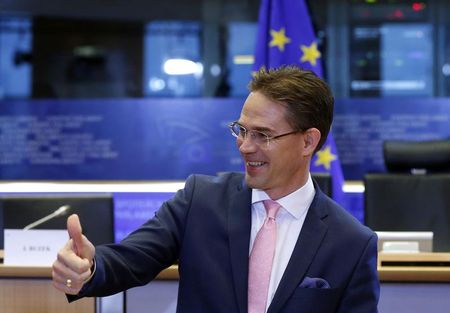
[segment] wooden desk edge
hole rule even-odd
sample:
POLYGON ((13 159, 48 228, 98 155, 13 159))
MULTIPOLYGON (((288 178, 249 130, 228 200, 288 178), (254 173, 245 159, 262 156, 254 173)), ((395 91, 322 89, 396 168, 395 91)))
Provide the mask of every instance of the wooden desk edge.
MULTIPOLYGON (((52 274, 52 271, 51 267, 22 266, 11 266, 0 264, 0 277, 29 278, 51 278, 52 274)), ((178 273, 178 265, 173 265, 168 268, 162 271, 156 278, 158 280, 177 280, 179 276, 178 273)))
POLYGON ((443 253, 437 252, 433 253, 429 252, 415 253, 393 253, 379 252, 378 255, 378 265, 383 261, 423 261, 446 262, 450 262, 450 253, 443 253))
POLYGON ((446 282, 450 282, 450 268, 446 268, 432 267, 428 268, 418 267, 378 267, 379 280, 382 282, 446 282))
POLYGON ((156 280, 178 280, 179 278, 178 265, 173 265, 159 273, 156 278, 156 280))
POLYGON ((51 267, 24 266, 12 266, 0 264, 0 277, 31 278, 48 278, 52 276, 51 271, 51 267))
POLYGON ((378 255, 378 271, 380 281, 385 282, 438 282, 450 282, 450 266, 437 266, 443 262, 450 262, 450 253, 380 253, 378 255), (426 266, 419 266, 417 265, 423 262, 430 263, 426 266), (400 265, 394 266, 395 263, 404 263, 400 265), (406 265, 411 261, 411 266, 406 265))
MULTIPOLYGON (((450 267, 427 267, 405 266, 380 266, 382 260, 418 260, 427 261, 431 260, 440 261, 446 261, 450 260, 450 253, 431 253, 409 254, 384 254, 379 254, 378 269, 379 278, 381 282, 450 282, 450 267)), ((14 277, 19 278, 23 277, 42 278, 51 278, 51 267, 6 266, 0 263, 0 277, 14 277)), ((156 280, 179 280, 178 265, 172 265, 157 275, 156 280)))

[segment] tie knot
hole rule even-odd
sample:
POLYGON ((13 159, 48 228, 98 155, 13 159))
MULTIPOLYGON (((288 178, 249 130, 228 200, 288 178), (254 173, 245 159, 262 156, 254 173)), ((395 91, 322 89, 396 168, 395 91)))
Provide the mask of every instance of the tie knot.
POLYGON ((279 209, 280 209, 281 205, 275 201, 271 200, 265 200, 263 201, 266 211, 267 217, 270 218, 275 219, 279 209))

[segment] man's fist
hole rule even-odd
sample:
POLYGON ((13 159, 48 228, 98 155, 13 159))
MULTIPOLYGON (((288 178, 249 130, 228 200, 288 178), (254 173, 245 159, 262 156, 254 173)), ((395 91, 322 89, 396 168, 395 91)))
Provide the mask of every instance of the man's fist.
POLYGON ((91 268, 93 264, 93 260, 95 253, 95 248, 91 242, 82 234, 82 229, 78 215, 74 214, 67 218, 67 227, 70 239, 58 253, 56 261, 53 264, 52 269, 53 285, 59 290, 65 293, 74 295, 79 293, 84 284, 91 276, 91 268))

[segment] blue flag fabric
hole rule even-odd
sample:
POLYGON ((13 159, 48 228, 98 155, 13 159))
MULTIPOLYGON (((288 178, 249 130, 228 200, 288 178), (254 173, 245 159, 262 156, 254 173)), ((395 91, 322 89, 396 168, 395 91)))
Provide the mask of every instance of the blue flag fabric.
MULTIPOLYGON (((319 77, 323 77, 321 61, 321 54, 318 48, 315 34, 309 14, 308 8, 304 0, 262 0, 259 15, 258 35, 257 39, 255 55, 254 70, 258 70, 262 66, 269 68, 278 67, 282 65, 297 65, 304 69, 310 70, 316 73, 319 77)), ((339 203, 343 204, 343 193, 342 188, 344 179, 336 148, 331 132, 328 136, 327 140, 321 150, 316 153, 311 162, 311 172, 322 173, 329 173, 332 175, 333 187, 333 199, 339 203)))

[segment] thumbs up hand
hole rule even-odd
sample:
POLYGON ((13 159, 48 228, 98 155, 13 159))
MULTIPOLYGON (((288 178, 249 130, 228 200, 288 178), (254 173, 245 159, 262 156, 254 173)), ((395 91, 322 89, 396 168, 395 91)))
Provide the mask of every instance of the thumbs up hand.
POLYGON ((79 293, 84 284, 88 281, 91 276, 91 268, 93 264, 93 260, 95 253, 95 248, 91 242, 82 234, 82 229, 78 215, 74 214, 67 218, 67 227, 70 238, 63 248, 58 253, 56 261, 53 263, 52 270, 53 284, 55 288, 67 294, 71 294, 75 295, 79 293))

